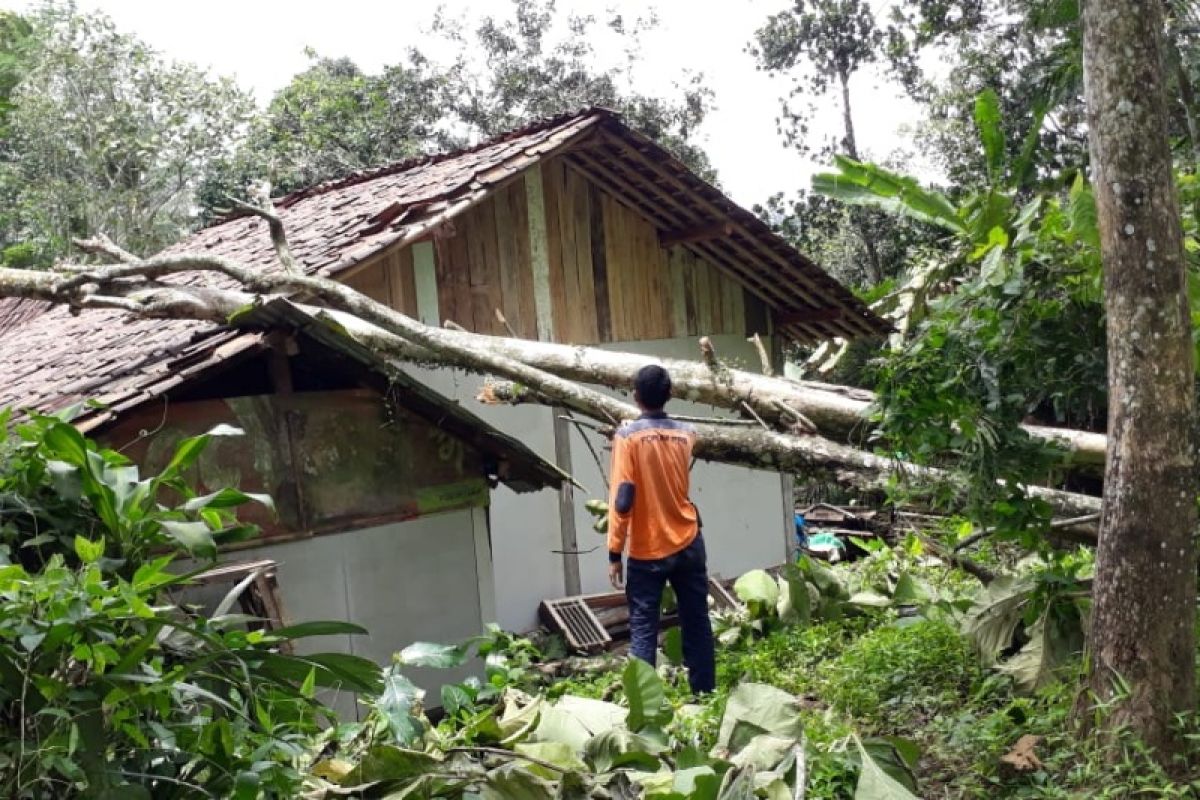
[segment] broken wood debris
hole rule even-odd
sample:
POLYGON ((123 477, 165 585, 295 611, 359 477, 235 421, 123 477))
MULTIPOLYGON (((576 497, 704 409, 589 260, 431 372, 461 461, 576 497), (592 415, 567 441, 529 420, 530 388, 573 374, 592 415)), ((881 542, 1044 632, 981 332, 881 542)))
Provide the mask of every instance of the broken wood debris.
MULTIPOLYGON (((562 636, 569 649, 576 652, 591 653, 613 648, 629 637, 629 610, 624 592, 613 592, 543 600, 539 606, 539 618, 548 629, 562 636)), ((709 577, 709 595, 717 609, 726 610, 738 608, 740 604, 729 589, 729 582, 714 574, 709 577)), ((674 612, 662 614, 660 621, 660 631, 678 625, 678 615, 674 612)))

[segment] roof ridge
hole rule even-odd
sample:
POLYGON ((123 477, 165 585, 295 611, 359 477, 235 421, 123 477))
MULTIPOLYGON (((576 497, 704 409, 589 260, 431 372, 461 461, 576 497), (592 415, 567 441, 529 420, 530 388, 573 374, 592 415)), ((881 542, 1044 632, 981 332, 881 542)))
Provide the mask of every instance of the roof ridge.
MULTIPOLYGON (((276 209, 285 209, 302 200, 392 175, 467 155, 501 143, 594 114, 611 119, 619 119, 620 115, 614 110, 598 105, 591 105, 575 110, 541 118, 468 146, 436 153, 424 154, 378 167, 356 171, 343 177, 319 183, 293 191, 274 201, 276 209)), ((235 211, 217 218, 200 229, 211 229, 247 216, 244 212, 235 211)))

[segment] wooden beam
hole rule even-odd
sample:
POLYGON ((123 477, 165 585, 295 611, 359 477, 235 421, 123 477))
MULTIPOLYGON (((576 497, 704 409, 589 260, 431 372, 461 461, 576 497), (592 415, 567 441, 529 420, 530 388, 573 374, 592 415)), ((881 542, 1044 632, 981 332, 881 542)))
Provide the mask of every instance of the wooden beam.
MULTIPOLYGON (((722 216, 724 212, 715 202, 705 197, 697 187, 689 186, 684 180, 631 145, 606 131, 600 134, 613 145, 615 152, 634 153, 637 160, 653 174, 674 186, 687 196, 695 199, 707 212, 716 216, 722 216)), ((757 258, 744 248, 737 246, 744 256, 760 261, 765 256, 783 268, 817 298, 826 302, 835 303, 837 299, 830 295, 830 290, 819 285, 817 281, 807 275, 787 258, 777 253, 768 245, 763 244, 757 258)), ((867 322, 852 315, 847 315, 842 321, 851 329, 868 336, 876 333, 867 322)), ((735 232, 756 243, 757 237, 739 223, 734 223, 735 232)), ((614 159, 623 160, 614 153, 614 159)))
POLYGON ((660 246, 667 249, 677 244, 681 244, 731 236, 733 232, 733 226, 731 222, 721 221, 679 230, 663 231, 659 233, 660 246))
POLYGON ((440 325, 439 310, 439 302, 433 241, 423 240, 412 245, 413 270, 416 295, 417 317, 424 324, 436 327, 440 325))
POLYGON ((840 319, 845 311, 839 307, 825 307, 778 314, 773 317, 777 326, 803 325, 813 323, 835 321, 840 319))

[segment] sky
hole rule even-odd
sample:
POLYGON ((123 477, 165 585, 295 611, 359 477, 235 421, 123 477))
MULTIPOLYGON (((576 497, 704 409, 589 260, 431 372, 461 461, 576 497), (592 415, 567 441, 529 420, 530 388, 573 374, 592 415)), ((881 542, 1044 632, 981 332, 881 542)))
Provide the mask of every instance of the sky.
MULTIPOLYGON (((395 61, 410 44, 426 45, 430 39, 423 33, 440 4, 432 0, 319 0, 206 0, 202 3, 159 0, 76 0, 81 11, 103 10, 120 26, 172 58, 193 62, 234 78, 264 103, 308 64, 306 47, 330 57, 349 56, 368 72, 395 61)), ((786 0, 654 0, 660 27, 644 38, 643 61, 638 72, 639 90, 666 92, 686 69, 703 72, 714 94, 715 107, 700 130, 698 142, 708 153, 725 191, 747 208, 776 192, 805 187, 813 173, 827 166, 809 162, 785 146, 776 128, 780 97, 788 92, 790 81, 757 71, 745 46, 769 15, 790 5, 786 0)), ((880 160, 909 144, 904 132, 920 119, 920 110, 876 72, 862 71, 851 83, 859 148, 866 155, 880 160)), ((559 0, 560 9, 600 15, 612 7, 634 17, 647 6, 646 0, 559 0)), ((450 14, 471 16, 508 9, 509 0, 446 0, 442 3, 450 14)), ((812 134, 825 139, 841 130, 841 110, 831 99, 823 105, 812 134)), ((30 0, 0 0, 0 6, 20 11, 36 4, 30 0)), ((878 13, 884 12, 892 0, 870 0, 878 13)))

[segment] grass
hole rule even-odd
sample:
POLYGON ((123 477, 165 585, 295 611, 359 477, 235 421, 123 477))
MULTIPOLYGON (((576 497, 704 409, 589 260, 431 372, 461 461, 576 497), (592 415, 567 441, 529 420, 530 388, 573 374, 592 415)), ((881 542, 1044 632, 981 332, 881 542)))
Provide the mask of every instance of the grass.
MULTIPOLYGON (((886 613, 775 631, 751 644, 718 653, 718 693, 705 701, 696 725, 696 745, 709 746, 729 688, 744 680, 773 684, 805 699, 806 737, 811 754, 809 797, 852 799, 854 764, 846 755, 849 734, 903 737, 918 744, 923 752, 917 770, 921 797, 930 800, 957 798, 1019 798, 1066 799, 1138 797, 1155 798, 1200 797, 1200 780, 1191 783, 1175 780, 1151 761, 1137 743, 1125 737, 1106 749, 1082 740, 1074 732, 1069 713, 1075 701, 1074 684, 1060 683, 1030 697, 1017 693, 1010 679, 983 669, 956 628, 947 622, 927 619, 899 620, 886 613), (1022 774, 1003 770, 1000 760, 1026 733, 1042 737, 1035 749, 1043 768, 1022 774)), ((611 677, 599 676, 576 688, 591 696, 620 697, 611 677)), ((676 704, 687 701, 685 683, 680 676, 673 682, 676 704)))
MULTIPOLYGON (((808 797, 852 800, 857 769, 850 735, 900 737, 919 745, 921 755, 915 771, 921 797, 930 800, 969 798, 1080 800, 1084 798, 1200 798, 1200 774, 1191 765, 1200 765, 1200 734, 1194 734, 1173 775, 1156 765, 1138 742, 1125 735, 1104 746, 1078 736, 1071 720, 1079 683, 1067 671, 1065 680, 1029 696, 1018 692, 1011 679, 982 666, 955 624, 944 618, 899 618, 893 610, 872 610, 803 626, 777 627, 767 635, 718 650, 718 692, 696 703, 689 695, 682 671, 664 666, 671 700, 688 722, 676 726, 681 742, 706 750, 712 746, 728 692, 741 682, 771 683, 801 698, 809 753, 808 797), (1034 749, 1041 767, 1022 773, 1004 767, 1000 759, 1025 735, 1040 737, 1034 749)), ((557 682, 548 691, 553 696, 569 693, 621 701, 619 676, 616 670, 557 682)), ((859 565, 858 580, 873 580, 869 570, 880 565, 859 565)), ((1186 720, 1189 731, 1200 731, 1196 720, 1186 720)))

